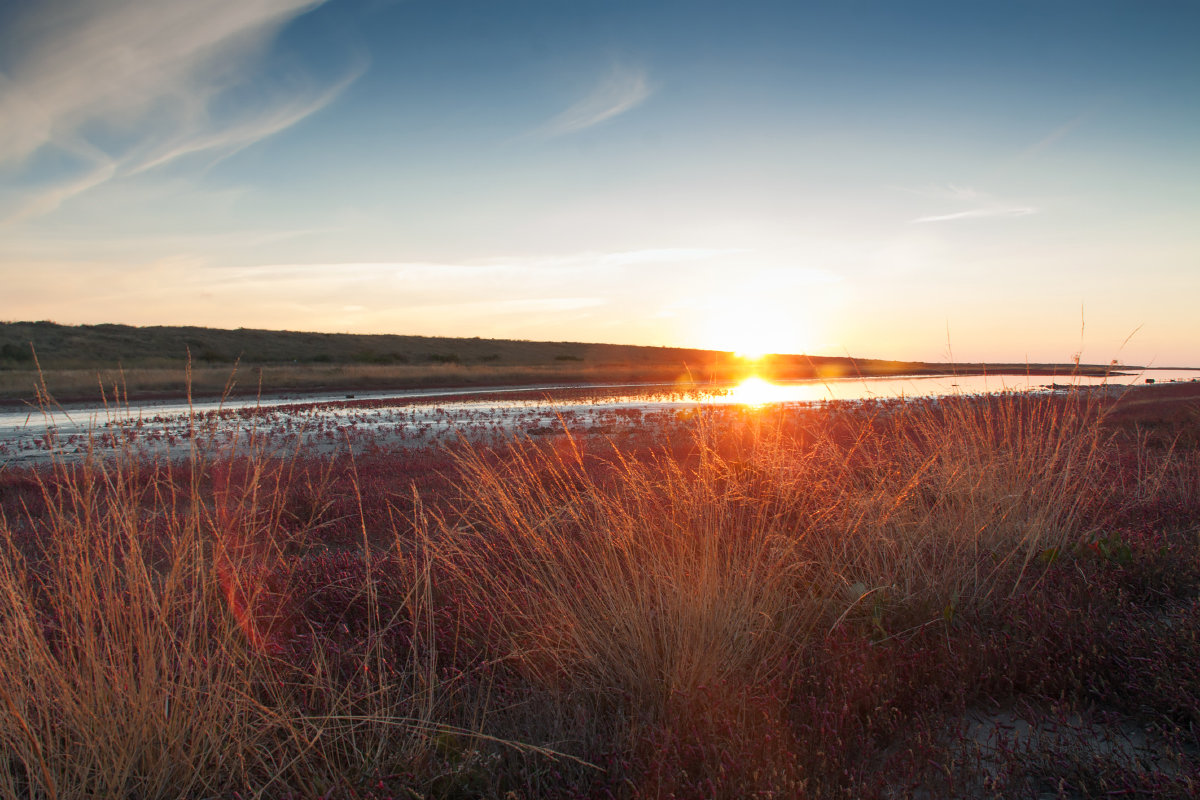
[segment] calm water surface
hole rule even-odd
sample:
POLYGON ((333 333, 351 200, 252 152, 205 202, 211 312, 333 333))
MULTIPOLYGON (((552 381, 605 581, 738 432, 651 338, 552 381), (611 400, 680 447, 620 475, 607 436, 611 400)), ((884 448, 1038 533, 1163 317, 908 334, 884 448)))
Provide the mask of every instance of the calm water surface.
POLYGON ((522 432, 543 432, 566 425, 584 428, 619 410, 634 422, 644 415, 712 404, 742 404, 754 407, 874 399, 935 397, 1009 391, 1065 391, 1070 387, 1200 381, 1200 370, 1148 370, 1134 374, 1112 375, 1105 378, 1002 375, 920 376, 767 382, 753 377, 737 385, 678 385, 650 384, 490 388, 289 396, 197 402, 146 402, 115 410, 97 406, 76 406, 44 412, 38 410, 0 411, 0 465, 45 461, 53 456, 78 458, 89 449, 113 449, 116 437, 148 451, 174 457, 188 453, 194 433, 215 449, 226 449, 252 432, 284 441, 301 436, 307 444, 331 450, 355 437, 378 444, 427 445, 465 436, 522 432))

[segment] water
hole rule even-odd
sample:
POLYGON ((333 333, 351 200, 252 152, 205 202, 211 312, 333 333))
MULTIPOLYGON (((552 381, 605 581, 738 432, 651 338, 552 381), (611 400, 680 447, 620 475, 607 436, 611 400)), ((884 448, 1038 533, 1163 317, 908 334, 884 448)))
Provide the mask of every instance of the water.
POLYGON ((736 385, 644 384, 461 389, 292 396, 187 403, 175 401, 146 402, 115 410, 93 405, 43 411, 0 411, 0 464, 41 463, 52 457, 79 458, 90 449, 105 454, 132 443, 147 452, 170 457, 185 457, 195 440, 211 450, 225 451, 254 434, 274 441, 295 443, 298 436, 305 446, 325 451, 353 445, 423 446, 457 439, 516 433, 541 434, 568 427, 583 430, 617 419, 632 424, 646 421, 645 417, 711 404, 753 406, 822 404, 831 401, 971 395, 1002 391, 1064 391, 1070 386, 1114 386, 1175 381, 1200 381, 1200 370, 1149 370, 1134 374, 1063 378, 1011 375, 920 376, 768 382, 753 378, 736 385))
MULTIPOLYGON (((1060 377, 1019 375, 901 376, 885 378, 845 378, 822 381, 773 382, 763 389, 769 402, 820 402, 832 400, 847 401, 869 399, 937 397, 959 394, 970 395, 1009 391, 1065 391, 1070 387, 1109 385, 1114 386, 1141 385, 1147 383, 1165 383, 1169 381, 1200 381, 1200 370, 1170 370, 1160 369, 1117 375, 1089 377, 1085 376, 1060 377)), ((754 402, 755 391, 741 394, 735 389, 726 402, 754 402)))

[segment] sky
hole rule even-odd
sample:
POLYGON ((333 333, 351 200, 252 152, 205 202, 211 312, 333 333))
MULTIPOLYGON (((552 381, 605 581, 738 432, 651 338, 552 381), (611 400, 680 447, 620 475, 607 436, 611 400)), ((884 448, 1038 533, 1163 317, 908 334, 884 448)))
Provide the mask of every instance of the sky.
POLYGON ((1064 362, 1200 366, 1200 3, 1145 0, 727 2, 638 0, 39 0, 0 0, 0 319, 159 324, 605 342, 922 360, 1064 362))

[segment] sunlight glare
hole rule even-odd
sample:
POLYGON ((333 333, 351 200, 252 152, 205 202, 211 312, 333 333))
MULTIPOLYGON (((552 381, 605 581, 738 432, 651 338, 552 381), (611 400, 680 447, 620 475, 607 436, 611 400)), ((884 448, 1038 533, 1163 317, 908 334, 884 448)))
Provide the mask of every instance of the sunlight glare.
POLYGON ((786 304, 766 291, 734 295, 721 301, 719 313, 709 314, 703 322, 704 331, 698 338, 707 348, 732 352, 735 357, 747 362, 756 362, 773 354, 791 354, 805 352, 812 340, 811 322, 801 309, 786 304))
POLYGON ((749 376, 731 390, 728 397, 730 402, 754 408, 758 408, 770 403, 784 399, 782 388, 757 376, 749 376))

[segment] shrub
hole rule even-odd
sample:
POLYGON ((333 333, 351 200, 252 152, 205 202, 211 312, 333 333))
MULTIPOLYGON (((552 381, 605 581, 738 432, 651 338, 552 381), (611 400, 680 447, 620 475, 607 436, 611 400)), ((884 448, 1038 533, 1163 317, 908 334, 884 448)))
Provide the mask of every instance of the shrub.
POLYGON ((32 350, 28 347, 24 347, 11 343, 5 343, 0 348, 0 359, 7 360, 19 363, 27 363, 33 360, 32 350))

